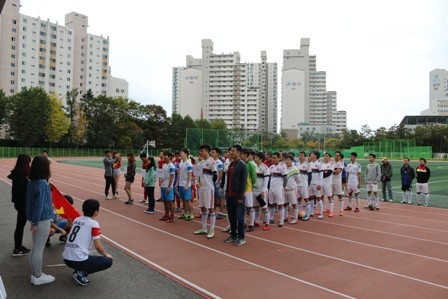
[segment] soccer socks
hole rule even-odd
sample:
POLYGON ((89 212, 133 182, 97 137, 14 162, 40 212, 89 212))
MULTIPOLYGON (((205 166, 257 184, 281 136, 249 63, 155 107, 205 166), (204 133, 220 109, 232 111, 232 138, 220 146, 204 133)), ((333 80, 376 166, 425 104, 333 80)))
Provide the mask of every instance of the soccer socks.
POLYGON ((295 218, 292 218, 297 220, 298 219, 299 209, 297 206, 293 211, 293 217, 295 218))
POLYGON ((359 193, 358 193, 356 194, 355 195, 356 203, 356 207, 359 208, 360 202, 359 193))
POLYGON ((368 206, 371 205, 371 194, 367 194, 367 200, 368 204, 367 202, 368 206))
POLYGON ((207 231, 207 220, 208 212, 202 212, 201 215, 202 229, 205 231, 207 231))
POLYGON ((253 207, 248 208, 249 210, 249 218, 250 216, 249 226, 254 226, 255 216, 255 211, 253 207))
POLYGON ((216 214, 214 211, 212 214, 211 212, 209 216, 210 220, 210 229, 213 230, 214 230, 216 222, 216 214))
POLYGON ((270 219, 274 220, 272 219, 274 219, 275 208, 273 207, 269 207, 270 215, 270 219))
POLYGON ((425 204, 428 205, 429 201, 429 193, 425 193, 425 197, 424 195, 425 200, 425 204))
POLYGON ((313 207, 313 203, 312 201, 308 201, 306 205, 306 217, 310 217, 313 207))
POLYGON ((323 213, 323 200, 321 199, 318 200, 319 211, 322 215, 323 213))
POLYGON ((376 196, 375 199, 375 207, 378 208, 379 208, 379 196, 376 196))
POLYGON ((344 200, 341 198, 339 198, 340 210, 341 211, 345 210, 344 209, 344 200))
POLYGON ((259 206, 254 208, 255 214, 255 221, 258 222, 259 222, 260 218, 260 208, 259 206))
POLYGON ((352 207, 352 197, 353 196, 349 195, 348 200, 348 206, 351 207, 352 207))
POLYGON ((334 200, 332 199, 330 200, 329 201, 329 208, 330 212, 333 212, 334 210, 334 200))
POLYGON ((265 217, 265 222, 263 223, 268 224, 269 224, 270 220, 270 213, 268 208, 264 208, 266 209, 263 209, 264 219, 265 217))
POLYGON ((284 220, 285 218, 284 213, 285 215, 284 211, 285 211, 284 207, 280 205, 278 209, 280 219, 279 224, 282 225, 284 224, 284 220))

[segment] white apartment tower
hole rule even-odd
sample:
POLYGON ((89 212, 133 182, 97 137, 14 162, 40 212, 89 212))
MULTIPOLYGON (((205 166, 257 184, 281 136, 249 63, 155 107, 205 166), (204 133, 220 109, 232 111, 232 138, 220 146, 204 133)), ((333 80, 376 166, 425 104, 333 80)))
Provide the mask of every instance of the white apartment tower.
POLYGON ((67 92, 77 87, 81 94, 90 89, 95 96, 102 94, 113 96, 128 97, 128 82, 122 79, 115 78, 110 75, 109 58, 109 38, 87 33, 88 17, 75 12, 68 13, 65 17, 65 26, 42 19, 24 15, 19 13, 20 5, 20 0, 6 0, 4 10, 0 16, 0 87, 8 95, 14 94, 26 87, 40 86, 48 92, 54 92, 64 100, 67 92))
POLYGON ((217 54, 213 52, 213 41, 205 38, 202 42, 202 59, 196 59, 189 55, 186 58, 186 67, 173 67, 172 105, 173 111, 183 116, 189 115, 194 119, 223 119, 229 129, 240 129, 254 131, 260 131, 277 132, 277 110, 277 63, 268 63, 265 50, 261 52, 261 63, 242 63, 239 52, 217 54))
POLYGON ((326 127, 325 132, 330 132, 334 134, 341 133, 346 127, 346 113, 343 111, 340 112, 336 110, 336 92, 328 94, 326 88, 326 71, 317 71, 316 66, 316 56, 309 54, 310 38, 302 38, 300 49, 288 49, 283 51, 282 88, 282 107, 281 128, 290 138, 297 138, 305 127, 307 131, 315 132, 322 131, 322 127, 326 127), (338 124, 333 122, 338 120, 338 124), (299 128, 303 126, 302 130, 299 128))
POLYGON ((448 74, 447 70, 443 69, 433 69, 429 74, 429 109, 422 112, 422 115, 448 115, 448 74))

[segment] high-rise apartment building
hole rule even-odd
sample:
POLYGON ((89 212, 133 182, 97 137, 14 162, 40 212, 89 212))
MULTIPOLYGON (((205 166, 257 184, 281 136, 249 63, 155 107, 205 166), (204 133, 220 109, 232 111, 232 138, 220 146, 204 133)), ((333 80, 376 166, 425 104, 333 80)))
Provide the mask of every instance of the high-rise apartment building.
POLYGON ((65 26, 42 19, 20 14, 20 0, 7 0, 0 18, 0 87, 8 95, 17 93, 26 87, 40 86, 48 92, 54 92, 64 100, 67 92, 77 87, 81 94, 89 90, 96 96, 101 94, 128 97, 128 82, 122 79, 112 77, 110 73, 109 58, 109 38, 87 33, 88 17, 75 12, 68 13, 65 17, 65 26))
POLYGON ((433 69, 429 74, 429 109, 422 111, 421 115, 448 115, 448 74, 447 70, 443 69, 433 69))
POLYGON ((310 41, 309 38, 302 38, 300 49, 284 50, 283 55, 282 84, 282 107, 281 128, 290 138, 297 138, 302 133, 306 131, 313 133, 322 132, 332 134, 340 134, 346 127, 346 111, 337 111, 336 104, 337 103, 336 92, 327 92, 326 85, 326 72, 316 70, 316 56, 309 54, 310 41))
POLYGON ((261 63, 242 63, 239 52, 224 54, 217 54, 213 52, 213 41, 205 38, 202 42, 202 59, 196 59, 189 55, 186 58, 186 67, 173 67, 172 104, 173 111, 183 116, 189 115, 194 119, 223 119, 229 129, 240 129, 252 131, 258 131, 277 132, 277 63, 267 63, 266 51, 261 51, 261 63))

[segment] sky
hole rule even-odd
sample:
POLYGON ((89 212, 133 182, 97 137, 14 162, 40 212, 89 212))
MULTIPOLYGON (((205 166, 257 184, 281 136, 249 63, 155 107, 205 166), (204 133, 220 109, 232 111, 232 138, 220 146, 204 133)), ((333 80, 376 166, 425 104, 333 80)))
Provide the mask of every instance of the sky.
POLYGON ((347 110, 347 128, 358 130, 366 124, 373 130, 399 124, 405 115, 418 115, 429 106, 429 72, 436 68, 448 69, 448 1, 442 0, 384 0, 370 1, 348 0, 322 0, 318 1, 288 0, 269 1, 235 0, 220 1, 192 0, 151 1, 143 0, 124 1, 112 0, 21 0, 21 13, 64 25, 65 14, 74 11, 89 16, 88 33, 110 37, 110 64, 113 76, 129 81, 129 98, 141 103, 161 105, 170 115, 172 111, 172 67, 186 66, 186 54, 201 58, 201 39, 213 39, 215 53, 241 52, 241 62, 260 62, 260 51, 267 50, 268 62, 278 62, 278 101, 281 106, 281 69, 284 49, 300 49, 300 38, 310 38, 310 55, 317 55, 317 70, 327 72, 327 90, 337 90, 338 110, 347 110))

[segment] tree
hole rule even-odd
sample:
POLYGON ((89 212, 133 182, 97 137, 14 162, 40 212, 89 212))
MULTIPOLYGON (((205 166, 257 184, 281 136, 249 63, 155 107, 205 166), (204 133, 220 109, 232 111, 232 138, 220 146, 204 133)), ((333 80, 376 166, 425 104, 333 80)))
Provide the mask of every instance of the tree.
POLYGON ((0 130, 3 123, 4 124, 5 119, 7 114, 8 106, 8 99, 2 89, 0 89, 0 130))
POLYGON ((49 124, 51 107, 49 96, 41 87, 33 87, 31 88, 26 88, 19 93, 15 94, 11 99, 10 106, 11 112, 7 119, 9 123, 11 136, 20 141, 26 146, 34 146, 40 144, 44 144, 46 132, 49 124))
POLYGON ((72 142, 74 142, 77 146, 82 145, 86 142, 87 132, 87 127, 88 123, 85 111, 84 111, 79 103, 77 103, 76 106, 74 121, 71 124, 70 135, 72 142))
POLYGON ((65 114, 63 110, 62 101, 55 93, 51 93, 49 97, 50 105, 50 110, 49 119, 45 133, 45 139, 51 143, 60 140, 63 136, 67 134, 70 126, 70 122, 68 117, 65 114))

